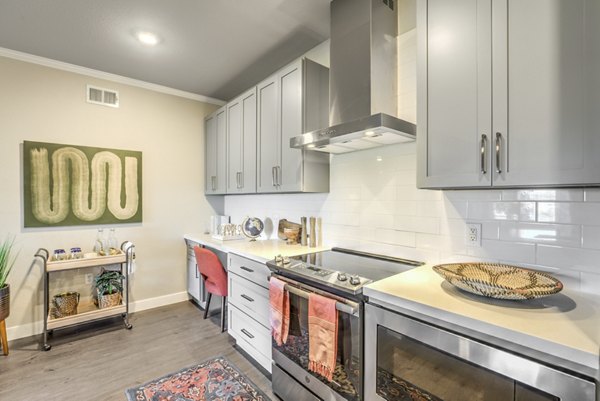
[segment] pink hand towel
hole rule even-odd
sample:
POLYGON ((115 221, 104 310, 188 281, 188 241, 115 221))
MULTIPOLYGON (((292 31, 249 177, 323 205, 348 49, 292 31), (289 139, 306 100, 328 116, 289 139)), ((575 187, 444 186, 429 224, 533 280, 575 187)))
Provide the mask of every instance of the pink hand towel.
POLYGON ((270 316, 270 322, 272 335, 278 346, 281 346, 282 344, 287 342, 290 314, 289 301, 289 295, 287 291, 285 291, 285 282, 274 277, 271 277, 269 283, 270 316))
POLYGON ((338 331, 338 323, 336 305, 335 300, 312 293, 309 295, 308 308, 309 338, 309 370, 318 373, 330 381, 332 381, 336 363, 338 331))

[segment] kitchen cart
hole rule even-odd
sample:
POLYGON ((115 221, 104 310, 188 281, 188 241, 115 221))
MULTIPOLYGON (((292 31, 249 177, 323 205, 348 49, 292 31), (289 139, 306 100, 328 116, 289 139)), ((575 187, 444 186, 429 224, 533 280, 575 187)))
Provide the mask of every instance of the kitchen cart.
POLYGON ((129 273, 131 269, 134 256, 134 244, 126 240, 121 246, 120 252, 116 255, 85 257, 77 259, 58 260, 51 260, 48 250, 41 248, 34 255, 43 261, 44 271, 44 324, 42 349, 47 352, 52 347, 48 342, 48 336, 53 330, 120 315, 123 317, 126 328, 131 330, 132 326, 129 322, 129 273), (50 304, 49 283, 51 274, 56 272, 104 266, 119 265, 120 272, 125 276, 123 288, 122 300, 119 305, 100 309, 92 302, 79 303, 78 308, 78 314, 56 318, 50 315, 50 304))

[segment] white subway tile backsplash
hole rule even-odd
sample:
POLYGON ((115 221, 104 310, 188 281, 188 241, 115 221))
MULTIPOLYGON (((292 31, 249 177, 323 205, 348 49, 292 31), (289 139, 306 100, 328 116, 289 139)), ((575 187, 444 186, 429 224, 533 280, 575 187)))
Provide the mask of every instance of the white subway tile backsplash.
POLYGON ((596 249, 600 249, 600 226, 586 226, 585 224, 582 228, 582 246, 585 248, 596 249))
POLYGON ((600 250, 594 250, 578 248, 573 248, 554 246, 538 245, 537 252, 537 257, 536 264, 589 273, 600 274, 600 250))
POLYGON ((586 188, 584 192, 584 197, 586 202, 600 202, 600 188, 586 188))
POLYGON ((502 192, 499 190, 485 189, 487 190, 448 190, 442 192, 444 196, 448 199, 452 201, 456 200, 459 201, 499 201, 503 198, 501 196, 502 192))
POLYGON ((467 254, 474 257, 487 258, 487 260, 499 260, 508 261, 514 263, 535 263, 536 259, 536 245, 527 243, 515 242, 509 242, 490 240, 482 240, 482 247, 467 247, 467 254))
POLYGON ((600 203, 590 203, 576 202, 572 203, 560 202, 538 202, 538 222, 546 222, 570 224, 600 225, 600 203))
POLYGON ((413 232, 418 233, 422 233, 439 234, 440 226, 440 220, 437 218, 426 217, 412 216, 395 216, 395 221, 394 226, 397 230, 413 232))
POLYGON ((505 220, 528 221, 535 221, 535 216, 536 206, 535 202, 469 202, 467 216, 469 219, 490 220, 505 220))
POLYGON ((501 222, 499 233, 500 240, 507 241, 518 241, 540 243, 573 247, 581 247, 581 226, 573 225, 547 224, 515 222, 501 222))
POLYGON ((560 201, 581 202, 584 198, 583 189, 521 189, 517 190, 502 190, 502 201, 560 201))
POLYGON ((231 215, 233 222, 240 222, 247 214, 270 220, 264 237, 277 238, 276 228, 280 217, 299 222, 301 216, 322 216, 324 245, 347 247, 434 263, 469 261, 502 261, 559 274, 576 282, 581 279, 581 288, 600 289, 600 189, 549 189, 433 191, 417 189, 415 184, 416 168, 416 148, 414 143, 410 143, 333 156, 331 164, 331 188, 328 194, 289 194, 225 196, 225 213, 231 215), (482 228, 482 247, 466 247, 466 223, 479 223, 482 228))

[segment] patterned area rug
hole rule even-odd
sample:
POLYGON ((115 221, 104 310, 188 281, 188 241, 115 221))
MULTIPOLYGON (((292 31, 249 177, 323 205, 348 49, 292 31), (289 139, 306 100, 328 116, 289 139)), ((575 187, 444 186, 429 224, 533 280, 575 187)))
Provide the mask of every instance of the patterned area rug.
POLYGON ((126 394, 129 401, 272 401, 261 391, 229 361, 223 357, 218 357, 151 381, 141 386, 126 390, 126 394))

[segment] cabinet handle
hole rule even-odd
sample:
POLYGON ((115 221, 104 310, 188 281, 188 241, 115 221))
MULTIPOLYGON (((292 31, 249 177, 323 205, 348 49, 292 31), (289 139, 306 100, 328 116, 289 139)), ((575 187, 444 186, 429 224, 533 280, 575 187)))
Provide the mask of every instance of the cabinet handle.
POLYGON ((496 156, 496 171, 498 174, 502 173, 501 166, 501 153, 502 135, 499 131, 496 134, 496 142, 495 146, 496 156))
POLYGON ((244 186, 243 172, 239 172, 240 180, 240 188, 241 190, 244 186))
POLYGON ((244 266, 240 266, 240 269, 244 270, 248 272, 253 273, 254 271, 254 270, 244 266))
POLYGON ((239 189, 240 187, 239 172, 236 172, 236 188, 239 189))
POLYGON ((254 299, 246 295, 247 294, 243 294, 240 296, 250 302, 254 302, 254 299))
POLYGON ((482 133, 481 137, 480 146, 481 144, 480 153, 481 173, 485 174, 487 173, 486 164, 486 157, 487 139, 487 135, 482 133))
POLYGON ((276 166, 272 167, 272 186, 276 186, 276 167, 274 167, 276 166))
POLYGON ((199 278, 198 273, 198 267, 196 263, 195 276, 195 278, 199 278))
POLYGON ((216 190, 216 178, 218 177, 214 176, 211 176, 211 186, 213 191, 216 190))
POLYGON ((248 337, 252 339, 254 338, 254 335, 253 335, 246 330, 245 329, 241 329, 241 332, 247 336, 248 337))
POLYGON ((277 186, 281 186, 281 168, 282 167, 278 166, 276 168, 276 182, 277 186))

